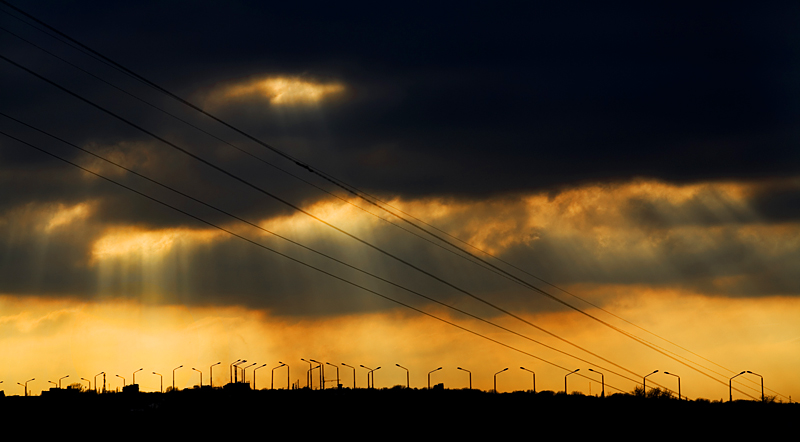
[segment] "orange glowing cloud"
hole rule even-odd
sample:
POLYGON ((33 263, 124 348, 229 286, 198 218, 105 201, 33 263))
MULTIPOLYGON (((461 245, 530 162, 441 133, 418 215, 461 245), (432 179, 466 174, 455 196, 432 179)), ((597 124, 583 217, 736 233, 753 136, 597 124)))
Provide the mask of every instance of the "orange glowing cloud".
POLYGON ((345 86, 337 82, 324 83, 292 76, 269 76, 269 77, 253 79, 224 87, 213 94, 214 101, 247 98, 266 98, 272 106, 298 106, 318 104, 324 100, 345 91, 345 86))

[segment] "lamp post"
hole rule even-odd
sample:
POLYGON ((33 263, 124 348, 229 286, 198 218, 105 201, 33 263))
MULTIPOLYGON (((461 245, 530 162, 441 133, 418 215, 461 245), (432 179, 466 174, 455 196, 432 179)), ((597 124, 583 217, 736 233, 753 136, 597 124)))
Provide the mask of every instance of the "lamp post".
POLYGON ((183 367, 183 365, 177 367, 172 370, 172 391, 176 390, 175 389, 175 371, 178 369, 183 367))
POLYGON ((291 389, 290 376, 290 368, 288 364, 283 363, 280 361, 278 362, 282 364, 287 366, 287 390, 289 390, 291 389))
POLYGON ((742 371, 742 372, 736 375, 729 379, 729 401, 733 402, 732 401, 732 380, 737 377, 745 373, 746 373, 746 371, 742 371))
POLYGON ((247 383, 246 378, 246 369, 254 366, 258 364, 256 363, 254 363, 250 365, 242 368, 242 381, 243 383, 247 383))
POLYGON ((320 390, 324 390, 325 381, 324 376, 324 370, 323 363, 320 362, 315 360, 311 359, 312 362, 319 364, 320 372, 320 390))
POLYGON ((92 390, 91 385, 91 380, 87 379, 81 377, 81 380, 87 381, 89 384, 88 390, 86 391, 92 390))
POLYGON ((604 397, 604 374, 590 368, 587 370, 600 374, 601 376, 601 380, 602 386, 601 393, 601 397, 604 397))
MULTIPOLYGON (((287 364, 285 364, 281 362, 281 365, 274 367, 271 371, 271 388, 269 389, 274 389, 274 370, 282 367, 287 364)), ((288 387, 287 388, 288 390, 288 387)))
MULTIPOLYGON (((69 375, 66 375, 66 376, 59 378, 58 383, 58 388, 61 389, 61 380, 65 378, 69 377, 69 375)), ((762 395, 763 397, 763 394, 762 395)))
POLYGON ((202 387, 202 372, 193 367, 192 370, 197 371, 200 375, 200 387, 202 387))
POLYGON ((160 376, 160 392, 163 393, 163 375, 160 374, 156 372, 153 372, 154 375, 156 375, 160 376))
POLYGON ((430 377, 431 373, 435 372, 442 369, 444 367, 440 367, 436 369, 429 372, 428 372, 427 376, 428 382, 428 387, 429 391, 431 389, 430 382, 430 377))
POLYGON ((572 374, 577 372, 581 369, 577 369, 571 372, 566 375, 565 376, 565 395, 568 395, 567 382, 567 377, 572 374))
POLYGON ((497 374, 504 372, 508 370, 508 368, 506 368, 494 374, 494 393, 497 393, 496 382, 496 378, 497 374))
POLYGON ((139 369, 133 372, 132 377, 132 385, 136 384, 135 379, 135 373, 144 369, 142 368, 139 369))
POLYGON ((309 369, 307 372, 307 388, 311 389, 312 387, 311 378, 312 362, 309 361, 304 359, 305 358, 301 358, 302 361, 309 363, 309 369))
POLYGON ((238 383, 238 374, 239 364, 242 364, 248 361, 246 360, 240 360, 240 361, 233 364, 234 374, 234 383, 238 383))
POLYGON ((307 371, 307 377, 312 380, 311 384, 311 388, 313 391, 313 370, 314 370, 320 367, 318 366, 311 368, 307 371))
POLYGON ((210 385, 213 390, 213 366, 220 365, 221 363, 221 361, 214 364, 213 363, 210 367, 210 385))
POLYGON ((367 388, 370 388, 370 378, 371 370, 370 368, 360 364, 360 367, 364 368, 368 370, 367 377, 367 388))
POLYGON ((339 373, 339 369, 337 365, 326 362, 327 365, 333 366, 336 370, 336 379, 337 389, 339 388, 341 384, 340 382, 339 373))
POLYGON ((533 393, 536 393, 535 378, 535 372, 533 372, 533 371, 520 366, 520 369, 532 373, 533 377, 533 393))
POLYGON ((117 374, 116 376, 122 379, 123 379, 123 389, 126 385, 126 379, 123 377, 117 374))
POLYGON ((261 368, 265 367, 268 364, 264 364, 260 366, 255 368, 253 371, 253 390, 256 390, 256 371, 261 368))
POLYGON ((236 361, 232 362, 229 366, 229 372, 230 378, 229 383, 233 383, 234 381, 234 364, 238 363, 242 361, 241 359, 237 359, 236 361))
POLYGON ((20 383, 17 384, 20 385, 24 387, 24 394, 27 398, 28 394, 27 386, 28 382, 35 380, 35 378, 32 378, 32 379, 25 381, 24 385, 20 383))
POLYGON ((353 388, 355 391, 356 387, 356 368, 345 363, 342 363, 343 366, 346 366, 353 369, 353 388))
POLYGON ((57 387, 58 387, 58 384, 56 382, 52 381, 49 381, 48 379, 48 383, 52 383, 53 384, 57 387))
POLYGON ((681 400, 681 387, 680 376, 677 375, 672 373, 666 372, 664 372, 664 374, 671 375, 677 377, 678 381, 678 386, 679 400, 681 400))
POLYGON ((407 390, 410 386, 410 379, 409 370, 405 367, 401 366, 398 364, 395 365, 397 366, 405 370, 406 370, 407 374, 407 390))
POLYGON ((656 370, 651 373, 643 377, 643 394, 645 398, 647 396, 646 389, 646 378, 649 376, 658 372, 658 370, 656 370))
MULTIPOLYGON (((101 372, 94 376, 95 384, 95 390, 97 393, 97 382, 96 378, 100 375, 105 375, 105 372, 101 372)), ((105 389, 105 383, 104 381, 104 385, 103 392, 105 389)), ((104 377, 105 379, 105 376, 104 377)))
POLYGON ((472 389, 471 372, 471 371, 464 369, 460 367, 457 367, 458 370, 464 371, 468 373, 469 375, 469 387, 470 391, 472 389))
POLYGON ((762 404, 764 401, 764 395, 763 378, 762 376, 758 374, 751 371, 748 371, 746 372, 760 377, 761 379, 761 396, 762 404))
POLYGON ((374 389, 374 371, 378 370, 381 368, 380 366, 376 368, 371 370, 370 371, 368 374, 368 379, 371 375, 372 382, 371 387, 372 388, 374 389))

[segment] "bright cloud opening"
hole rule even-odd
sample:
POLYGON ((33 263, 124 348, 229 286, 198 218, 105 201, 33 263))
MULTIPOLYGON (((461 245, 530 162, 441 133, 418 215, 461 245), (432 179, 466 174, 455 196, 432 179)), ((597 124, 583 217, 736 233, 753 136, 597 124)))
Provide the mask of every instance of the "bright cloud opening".
POLYGON ((330 83, 321 83, 295 77, 272 76, 274 77, 261 78, 227 87, 222 94, 224 98, 235 98, 258 97, 267 98, 272 105, 284 106, 317 104, 330 96, 343 92, 345 88, 343 84, 334 82, 330 83))

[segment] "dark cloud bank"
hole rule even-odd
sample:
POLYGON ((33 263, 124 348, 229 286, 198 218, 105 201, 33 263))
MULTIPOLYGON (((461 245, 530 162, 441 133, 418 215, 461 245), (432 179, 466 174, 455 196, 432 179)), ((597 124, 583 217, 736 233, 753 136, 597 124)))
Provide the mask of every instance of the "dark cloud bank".
MULTIPOLYGON (((309 111, 232 105, 215 109, 221 116, 272 144, 355 185, 386 196, 420 197, 443 196, 477 200, 528 192, 553 191, 590 182, 612 182, 644 177, 680 183, 714 180, 780 181, 800 171, 800 88, 796 87, 800 72, 800 6, 790 2, 765 7, 728 2, 717 6, 662 8, 638 4, 508 7, 489 5, 451 7, 423 5, 352 7, 323 3, 279 5, 260 2, 179 2, 124 5, 88 2, 42 2, 17 6, 183 96, 199 100, 218 84, 265 74, 297 75, 309 79, 342 81, 348 88, 345 97, 309 111)), ((95 151, 114 155, 127 165, 251 220, 291 210, 159 144, 151 138, 79 102, 6 63, 0 61, 0 110, 95 151)), ((95 198, 100 208, 91 220, 98 233, 105 225, 130 224, 153 228, 199 224, 104 183, 84 179, 79 172, 0 137, 0 208, 7 214, 28 204, 73 203, 95 198)), ((298 204, 315 201, 321 194, 136 102, 3 32, 0 47, 1 52, 173 141, 298 204)), ((93 273, 84 267, 89 238, 63 237, 49 251, 49 267, 64 273, 35 290, 24 283, 35 248, 6 239, 2 292, 92 292, 93 273)), ((0 14, 1 26, 312 181, 317 178, 193 114, 105 66, 30 29, 7 14, 0 14)), ((765 185, 750 203, 762 221, 797 221, 800 185, 765 185)), ((251 303, 262 294, 251 291, 258 285, 244 277, 234 281, 196 283, 191 289, 200 300, 227 287, 233 302, 251 303)), ((95 161, 0 116, 0 129, 87 164, 95 161)), ((558 266, 546 243, 535 252, 520 250, 509 254, 538 263, 559 278, 569 263, 558 266)), ((194 258, 196 268, 225 265, 227 244, 194 258)), ((646 280, 669 280, 692 272, 691 260, 675 254, 676 273, 649 276, 646 280)), ((657 223, 647 202, 631 210, 646 224, 657 223)), ((131 177, 119 179, 159 196, 167 194, 131 177)), ((309 293, 302 278, 293 282, 291 293, 309 293)), ((274 267, 243 270, 268 279, 274 267)), ((210 212, 201 212, 214 222, 226 218, 210 212)), ((714 259, 739 255, 722 251, 714 259)))

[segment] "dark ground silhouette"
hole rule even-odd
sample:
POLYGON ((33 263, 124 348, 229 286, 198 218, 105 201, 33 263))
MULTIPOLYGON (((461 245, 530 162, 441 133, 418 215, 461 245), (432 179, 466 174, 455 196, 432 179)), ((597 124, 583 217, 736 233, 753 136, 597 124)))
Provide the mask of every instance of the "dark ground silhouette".
POLYGON ((776 431, 776 435, 791 431, 800 417, 800 405, 751 401, 717 402, 646 398, 620 394, 602 398, 590 396, 522 392, 494 394, 477 390, 422 390, 397 388, 392 389, 292 390, 190 389, 166 393, 113 393, 109 394, 50 392, 38 397, 0 397, 0 411, 5 421, 45 430, 57 428, 41 425, 50 422, 63 422, 111 431, 155 432, 161 435, 205 436, 218 433, 222 435, 245 428, 276 437, 275 431, 288 429, 296 435, 331 435, 340 433, 376 437, 392 435, 469 438, 526 435, 530 437, 566 437, 616 434, 620 436, 648 438, 658 436, 698 437, 741 436, 750 432, 776 431))

